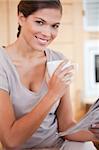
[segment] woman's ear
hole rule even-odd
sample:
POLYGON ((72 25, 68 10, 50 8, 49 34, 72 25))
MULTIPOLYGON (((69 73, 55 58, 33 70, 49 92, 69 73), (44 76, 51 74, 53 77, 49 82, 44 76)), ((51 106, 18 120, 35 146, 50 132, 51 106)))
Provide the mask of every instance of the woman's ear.
POLYGON ((19 11, 18 18, 18 23, 20 26, 24 26, 23 25, 25 21, 25 19, 24 15, 20 12, 19 11))

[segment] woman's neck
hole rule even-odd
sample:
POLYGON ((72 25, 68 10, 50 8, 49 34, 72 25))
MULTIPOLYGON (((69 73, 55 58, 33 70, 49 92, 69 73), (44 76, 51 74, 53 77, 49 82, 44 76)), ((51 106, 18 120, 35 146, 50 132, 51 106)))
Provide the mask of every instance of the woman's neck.
POLYGON ((8 49, 12 50, 11 54, 13 51, 14 54, 20 56, 20 57, 29 58, 35 56, 35 57, 41 55, 45 55, 45 53, 42 49, 42 51, 32 49, 32 48, 28 46, 24 40, 25 39, 18 38, 16 41, 7 47, 8 49))

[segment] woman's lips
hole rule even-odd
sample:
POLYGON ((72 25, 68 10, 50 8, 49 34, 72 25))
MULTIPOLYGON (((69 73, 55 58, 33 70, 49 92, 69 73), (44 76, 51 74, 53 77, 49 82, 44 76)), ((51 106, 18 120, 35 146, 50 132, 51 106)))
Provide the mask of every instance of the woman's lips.
POLYGON ((44 45, 48 44, 48 41, 50 40, 42 38, 35 36, 38 41, 40 44, 44 44, 44 45))

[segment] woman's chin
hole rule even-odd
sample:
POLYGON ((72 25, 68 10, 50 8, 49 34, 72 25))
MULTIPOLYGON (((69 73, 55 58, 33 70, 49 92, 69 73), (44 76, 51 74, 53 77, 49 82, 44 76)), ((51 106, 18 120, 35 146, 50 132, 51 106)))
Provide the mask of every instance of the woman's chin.
POLYGON ((48 44, 47 46, 34 46, 36 47, 32 46, 32 48, 38 51, 43 51, 47 48, 48 44))

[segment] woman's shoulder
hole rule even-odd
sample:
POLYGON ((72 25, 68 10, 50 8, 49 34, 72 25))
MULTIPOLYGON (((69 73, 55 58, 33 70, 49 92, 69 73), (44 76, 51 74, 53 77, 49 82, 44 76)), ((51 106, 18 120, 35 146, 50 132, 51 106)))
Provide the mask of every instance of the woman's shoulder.
POLYGON ((5 59, 3 49, 4 48, 0 47, 0 65, 4 64, 5 59))
POLYGON ((53 50, 54 49, 46 49, 48 56, 50 60, 61 60, 66 59, 66 58, 62 52, 53 50))
POLYGON ((5 54, 5 47, 0 47, 0 60, 1 58, 4 59, 6 55, 5 54))
POLYGON ((5 49, 2 47, 0 47, 0 66, 2 66, 3 67, 8 65, 7 57, 5 53, 5 49))

